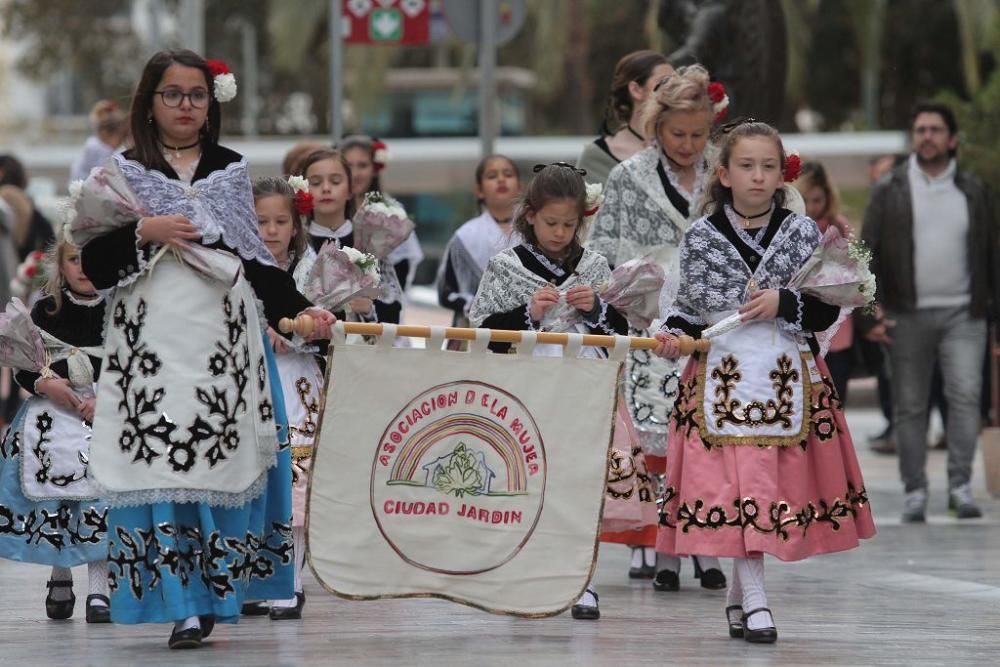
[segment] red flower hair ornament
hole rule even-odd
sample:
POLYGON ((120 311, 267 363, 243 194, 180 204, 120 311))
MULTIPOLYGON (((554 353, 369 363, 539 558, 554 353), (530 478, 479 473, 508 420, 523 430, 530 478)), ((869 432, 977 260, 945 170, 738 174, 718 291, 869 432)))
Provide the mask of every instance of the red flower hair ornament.
POLYGON ((213 89, 214 97, 221 103, 229 102, 234 99, 237 93, 237 86, 235 78, 225 62, 220 60, 207 60, 207 65, 213 76, 213 89))
POLYGON ((785 165, 783 173, 783 178, 784 182, 789 183, 798 179, 801 171, 801 158, 797 152, 790 152, 786 157, 785 165))
POLYGON ((719 82, 713 82, 708 85, 707 91, 709 98, 712 103, 712 110, 715 115, 715 121, 719 122, 725 118, 728 114, 728 109, 730 101, 725 88, 723 84, 719 82))

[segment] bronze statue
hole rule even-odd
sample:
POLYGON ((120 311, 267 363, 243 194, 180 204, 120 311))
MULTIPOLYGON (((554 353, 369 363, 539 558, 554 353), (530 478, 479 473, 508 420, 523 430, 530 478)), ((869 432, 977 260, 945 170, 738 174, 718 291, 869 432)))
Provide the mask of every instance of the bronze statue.
POLYGON ((658 25, 679 47, 667 57, 674 67, 698 62, 707 68, 714 79, 722 82, 726 86, 731 102, 729 117, 751 116, 775 125, 782 121, 787 64, 786 30, 784 15, 780 0, 661 0, 658 16, 658 25))

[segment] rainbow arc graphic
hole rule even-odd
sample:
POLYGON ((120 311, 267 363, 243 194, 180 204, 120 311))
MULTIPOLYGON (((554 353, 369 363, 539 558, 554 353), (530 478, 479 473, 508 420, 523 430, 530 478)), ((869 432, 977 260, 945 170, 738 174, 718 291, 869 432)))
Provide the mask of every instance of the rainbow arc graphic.
POLYGON ((421 463, 428 451, 441 441, 449 438, 467 436, 483 442, 496 452, 506 468, 506 490, 492 491, 488 495, 521 495, 527 493, 527 475, 519 444, 514 435, 491 419, 478 415, 462 413, 442 418, 418 431, 400 448, 391 470, 387 484, 398 485, 425 486, 424 481, 418 478, 421 472, 421 463))

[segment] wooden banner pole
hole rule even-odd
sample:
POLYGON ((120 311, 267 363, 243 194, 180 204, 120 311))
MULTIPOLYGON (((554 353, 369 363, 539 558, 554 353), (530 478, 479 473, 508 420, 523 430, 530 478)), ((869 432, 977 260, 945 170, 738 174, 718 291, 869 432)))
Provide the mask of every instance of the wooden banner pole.
MULTIPOLYGON (((294 319, 282 318, 279 324, 279 330, 283 333, 294 333, 306 337, 314 330, 314 320, 307 315, 301 315, 294 319)), ((383 325, 379 323, 342 322, 346 334, 382 336, 383 325)), ((684 356, 696 351, 708 351, 710 343, 707 339, 695 339, 689 336, 679 336, 680 350, 684 356)), ((424 339, 432 337, 431 327, 418 325, 397 325, 397 335, 424 339)), ((522 331, 489 329, 491 342, 520 343, 522 339, 522 331)), ((583 345, 608 348, 614 348, 616 340, 615 336, 584 334, 583 345)), ((472 341, 476 340, 476 329, 448 327, 445 330, 445 339, 472 341)), ((537 332, 537 343, 563 345, 568 345, 569 333, 537 332)), ((629 337, 630 348, 635 349, 654 350, 660 342, 653 338, 629 337)))

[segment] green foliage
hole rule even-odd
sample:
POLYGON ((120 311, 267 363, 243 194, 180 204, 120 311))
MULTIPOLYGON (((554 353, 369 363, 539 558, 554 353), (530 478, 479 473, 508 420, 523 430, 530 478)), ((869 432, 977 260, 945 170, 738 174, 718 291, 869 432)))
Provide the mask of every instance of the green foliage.
POLYGON ((459 443, 453 451, 448 466, 438 469, 434 476, 433 483, 436 489, 442 493, 461 497, 465 495, 477 495, 482 484, 482 477, 474 456, 466 447, 464 443, 459 443))
POLYGON ((950 90, 939 94, 935 99, 952 107, 955 111, 958 118, 961 139, 959 149, 959 159, 962 167, 975 174, 994 189, 1000 188, 1000 112, 1000 68, 994 72, 989 80, 970 101, 964 100, 950 90))

